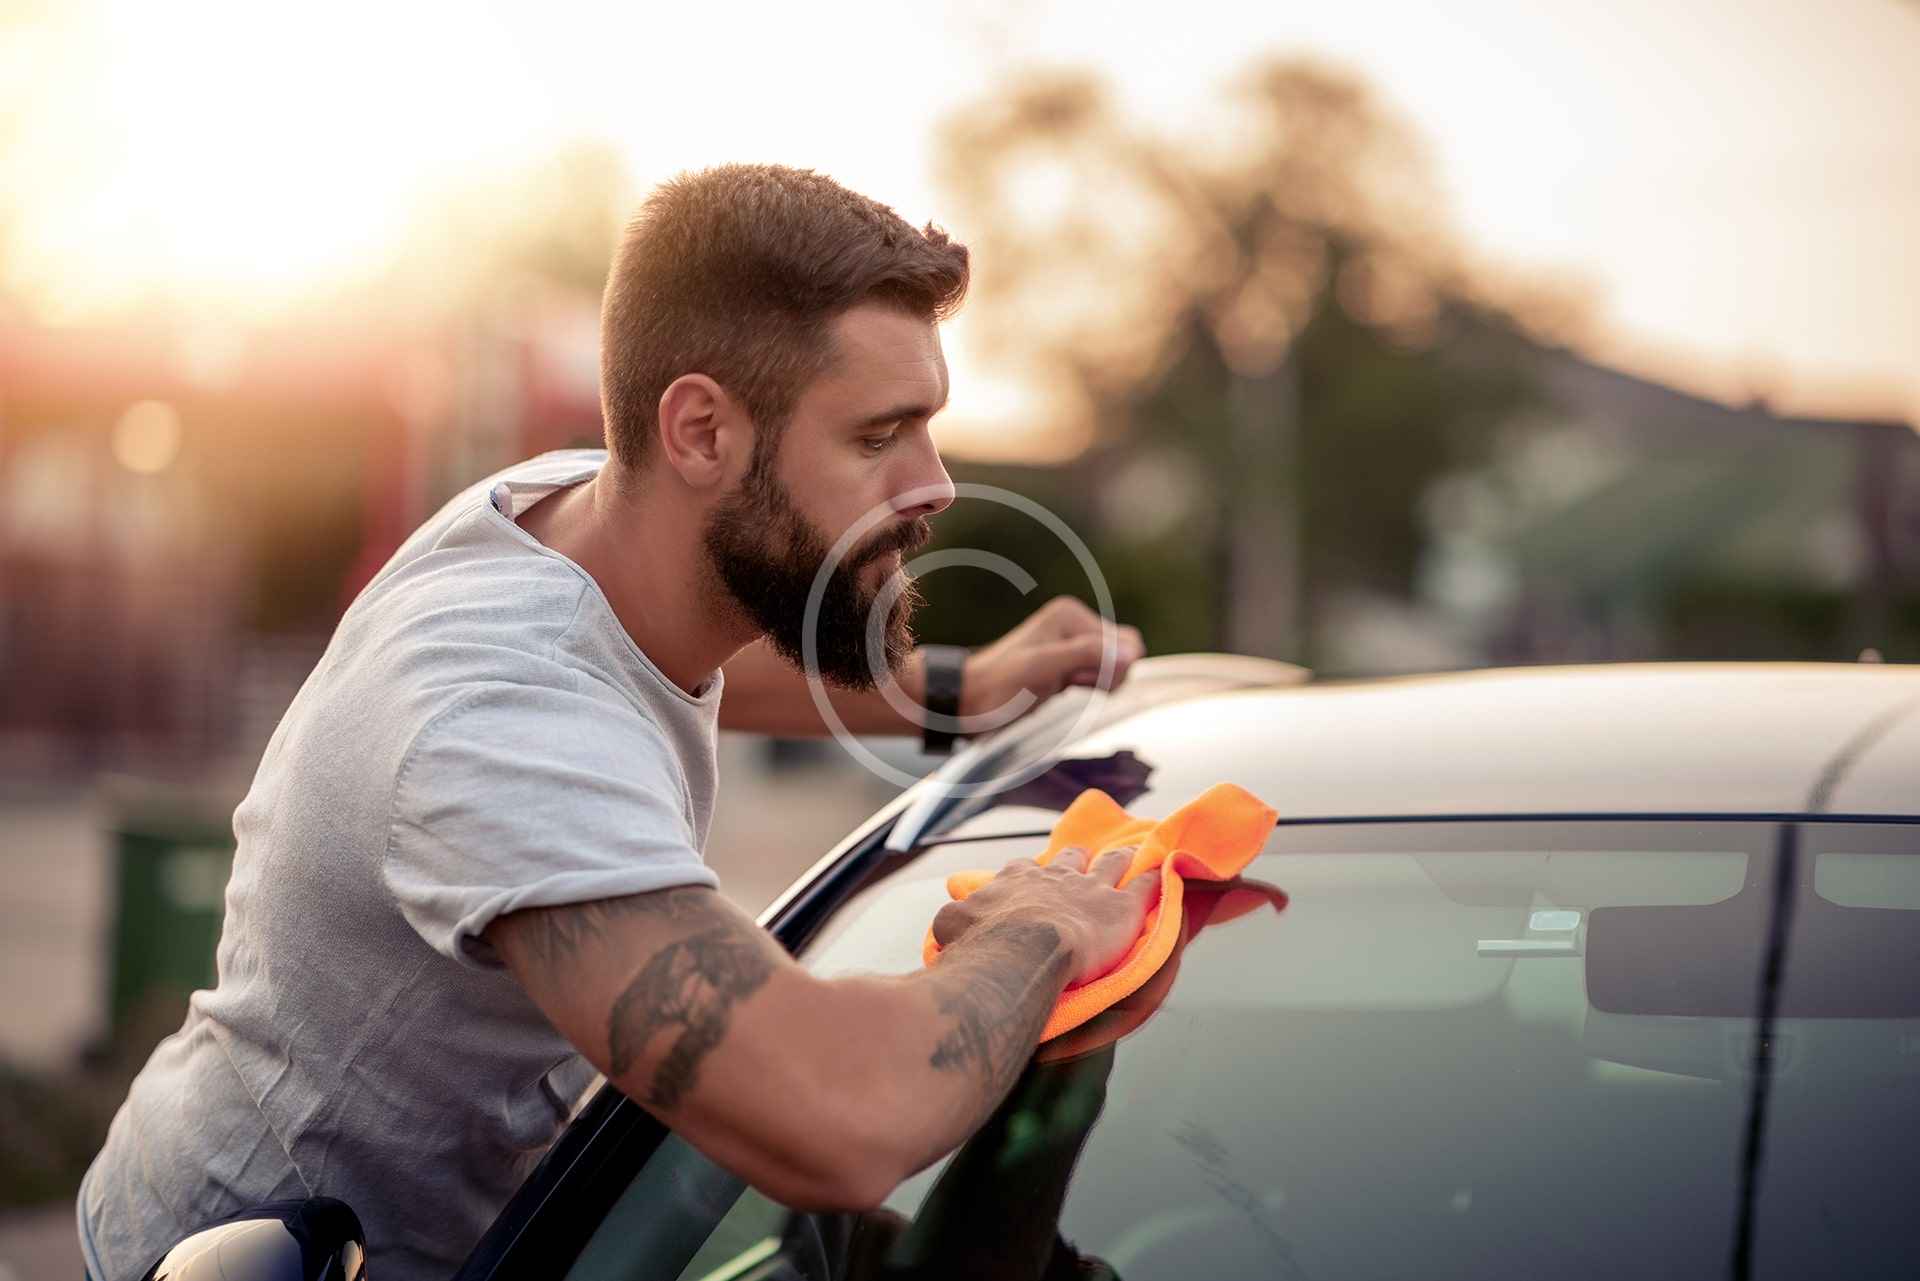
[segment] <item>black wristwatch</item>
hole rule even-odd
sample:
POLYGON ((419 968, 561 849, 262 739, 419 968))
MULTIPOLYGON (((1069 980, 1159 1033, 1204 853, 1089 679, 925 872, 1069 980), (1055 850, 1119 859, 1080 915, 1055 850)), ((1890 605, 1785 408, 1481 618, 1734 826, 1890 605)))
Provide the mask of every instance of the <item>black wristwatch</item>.
POLYGON ((923 728, 923 751, 930 754, 946 754, 952 751, 958 734, 952 723, 959 715, 964 668, 969 651, 966 647, 942 645, 924 645, 920 647, 924 673, 923 704, 928 716, 923 728))

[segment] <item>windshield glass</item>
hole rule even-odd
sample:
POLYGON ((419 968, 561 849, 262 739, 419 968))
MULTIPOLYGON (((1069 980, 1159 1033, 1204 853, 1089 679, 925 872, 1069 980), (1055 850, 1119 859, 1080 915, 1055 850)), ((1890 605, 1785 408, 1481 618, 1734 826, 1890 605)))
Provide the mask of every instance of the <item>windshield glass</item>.
MULTIPOLYGON (((794 1217, 748 1193, 682 1276, 721 1276, 750 1249, 804 1277, 1028 1276, 1090 1274, 1129 1278, 1469 1276, 1549 1269, 1556 1277, 1721 1274, 1746 1249, 1754 1276, 1876 1275, 1920 1246, 1909 1204, 1920 1170, 1920 827, 1852 824, 1491 822, 1282 826, 1235 890, 1190 898, 1203 923, 1168 965, 1176 971, 1149 1008, 1102 1015, 1107 1031, 1045 1048, 1008 1101, 961 1152, 901 1185, 877 1214, 794 1217), (1787 929, 1772 938, 1774 902, 1787 904, 1787 929), (1775 983, 1765 983, 1770 945, 1781 949, 1775 983)), ((912 970, 948 873, 1034 853, 1032 840, 991 840, 934 847, 855 897, 805 951, 804 962, 823 974, 912 970)))

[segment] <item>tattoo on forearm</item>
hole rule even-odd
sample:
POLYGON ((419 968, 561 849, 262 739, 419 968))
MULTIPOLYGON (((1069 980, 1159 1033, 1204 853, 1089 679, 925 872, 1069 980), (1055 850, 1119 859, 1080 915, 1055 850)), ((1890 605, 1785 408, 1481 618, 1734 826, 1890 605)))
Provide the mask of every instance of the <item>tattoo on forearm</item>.
POLYGON ((694 1086, 702 1059, 725 1037, 733 1006, 760 988, 774 970, 774 950, 770 940, 748 934, 733 923, 722 923, 697 931, 661 949, 645 964, 611 1008, 609 1019, 610 1068, 615 1079, 625 1076, 655 1035, 679 1033, 657 1066, 645 1102, 660 1108, 673 1108, 694 1086))
MULTIPOLYGON (((929 1064, 936 1069, 977 1073, 982 1077, 983 1093, 989 1102, 997 1101, 1018 1077, 1053 1006, 1071 959, 1057 929, 1043 922, 1014 922, 991 927, 974 939, 964 940, 981 959, 943 973, 937 968, 933 979, 935 1000, 941 1012, 952 1017, 955 1024, 935 1048, 929 1064)), ((957 954, 952 961, 970 959, 957 954)))

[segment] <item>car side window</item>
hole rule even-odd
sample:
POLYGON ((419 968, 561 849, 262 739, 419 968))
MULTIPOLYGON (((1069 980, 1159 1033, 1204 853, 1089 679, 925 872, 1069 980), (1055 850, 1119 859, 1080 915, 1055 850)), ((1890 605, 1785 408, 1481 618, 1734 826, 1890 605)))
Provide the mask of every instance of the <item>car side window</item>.
POLYGON ((817 1281, 830 1281, 824 1260, 813 1257, 817 1252, 793 1240, 796 1222, 803 1218, 749 1187, 745 1190, 679 1274, 675 1281, 817 1281))
POLYGON ((830 1281, 825 1252, 812 1216, 800 1215, 767 1198, 709 1160, 677 1135, 669 1135, 652 1155, 594 1233, 566 1275, 568 1281, 655 1281, 666 1276, 685 1281, 830 1281))

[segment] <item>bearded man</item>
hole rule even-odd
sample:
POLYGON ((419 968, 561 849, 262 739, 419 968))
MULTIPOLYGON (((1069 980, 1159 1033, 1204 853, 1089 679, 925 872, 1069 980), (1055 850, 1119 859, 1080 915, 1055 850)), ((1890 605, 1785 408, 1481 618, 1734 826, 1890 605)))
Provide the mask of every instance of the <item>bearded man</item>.
MULTIPOLYGON (((909 729, 876 689, 869 649, 917 696, 928 664, 912 647, 902 561, 954 495, 928 430, 949 389, 936 327, 959 304, 969 275, 966 249, 821 176, 783 168, 732 166, 681 177, 653 193, 625 235, 604 296, 602 387, 607 449, 543 455, 466 490, 415 532, 355 600, 271 740, 233 823, 238 842, 214 989, 196 994, 183 1028, 154 1050, 79 1193, 82 1246, 93 1281, 132 1281, 181 1235, 251 1203, 330 1195, 355 1206, 368 1230, 370 1270, 385 1281, 448 1276, 560 1129, 596 1070, 710 1157, 796 1209, 864 1209, 963 1141, 1010 1089, 1061 989, 1112 966, 1140 929, 1157 877, 1113 889, 1127 857, 1017 864, 941 919, 942 964, 904 977, 813 978, 722 894, 700 854, 716 799, 715 726, 819 733, 820 721, 796 662, 810 652, 856 733, 909 729), (876 511, 883 517, 830 571, 807 641, 809 595, 833 545, 876 511), (886 599, 882 644, 867 645, 867 612, 886 599)), ((964 664, 959 711, 973 714, 1092 679, 1106 650, 1123 673, 1140 638, 1058 601, 964 664)))

